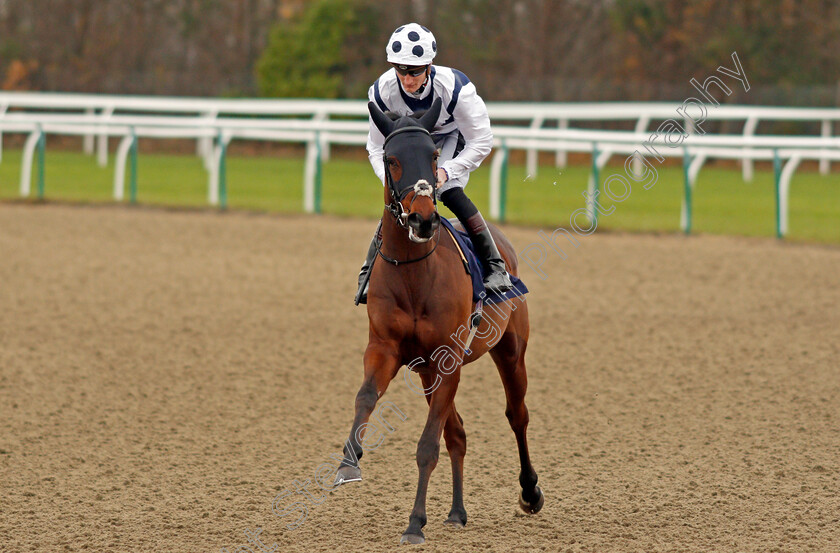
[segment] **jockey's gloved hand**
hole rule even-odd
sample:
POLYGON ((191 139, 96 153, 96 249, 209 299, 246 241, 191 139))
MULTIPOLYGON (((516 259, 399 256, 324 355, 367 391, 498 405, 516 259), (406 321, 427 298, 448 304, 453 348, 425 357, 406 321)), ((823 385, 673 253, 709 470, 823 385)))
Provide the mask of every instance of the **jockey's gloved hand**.
POLYGON ((446 170, 441 167, 437 169, 437 176, 436 174, 437 179, 436 188, 440 188, 449 178, 446 170))

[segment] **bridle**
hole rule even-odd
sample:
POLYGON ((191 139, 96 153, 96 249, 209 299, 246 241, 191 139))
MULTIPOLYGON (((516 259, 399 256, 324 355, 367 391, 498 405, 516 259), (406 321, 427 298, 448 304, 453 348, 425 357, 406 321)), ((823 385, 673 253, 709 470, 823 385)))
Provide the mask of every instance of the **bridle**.
MULTIPOLYGON (((400 201, 401 199, 400 194, 396 187, 388 167, 388 163, 387 154, 383 152, 383 162, 385 166, 386 181, 391 197, 391 201, 386 207, 395 219, 398 225, 406 229, 408 228, 406 221, 409 213, 405 211, 400 201)), ((431 133, 422 127, 416 126, 407 126, 395 130, 386 137, 383 147, 396 135, 408 132, 420 132, 425 134, 431 138, 431 133)), ((436 207, 436 198, 433 192, 432 197, 433 201, 436 207)), ((409 208, 410 208, 417 196, 410 201, 409 208)))
MULTIPOLYGON (((387 154, 383 152, 383 162, 385 166, 386 184, 389 190, 391 198, 391 202, 385 206, 390 214, 394 217, 396 224, 407 231, 410 230, 407 221, 412 205, 418 196, 417 192, 408 205, 410 210, 406 211, 401 202, 400 194, 397 189, 390 172, 387 154)), ((417 262, 422 260, 429 256, 434 252, 438 245, 440 240, 440 225, 437 230, 437 237, 433 248, 422 256, 415 258, 403 261, 392 258, 383 253, 381 249, 381 244, 375 243, 377 254, 387 262, 396 266, 417 262)), ((395 135, 408 132, 423 132, 431 138, 431 133, 423 127, 413 125, 394 130, 386 137, 383 148, 395 135)), ((433 189, 431 196, 436 210, 436 196, 433 189)))

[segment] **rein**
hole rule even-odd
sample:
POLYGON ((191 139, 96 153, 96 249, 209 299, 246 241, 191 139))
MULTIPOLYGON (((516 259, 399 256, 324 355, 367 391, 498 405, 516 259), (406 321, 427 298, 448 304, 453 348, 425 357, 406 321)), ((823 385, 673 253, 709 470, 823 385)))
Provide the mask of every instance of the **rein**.
POLYGON ((423 255, 419 257, 403 261, 392 258, 383 253, 380 244, 375 243, 376 252, 385 261, 395 266, 413 263, 420 261, 430 256, 436 249, 440 241, 440 225, 437 230, 437 238, 435 241, 434 247, 429 251, 423 255))

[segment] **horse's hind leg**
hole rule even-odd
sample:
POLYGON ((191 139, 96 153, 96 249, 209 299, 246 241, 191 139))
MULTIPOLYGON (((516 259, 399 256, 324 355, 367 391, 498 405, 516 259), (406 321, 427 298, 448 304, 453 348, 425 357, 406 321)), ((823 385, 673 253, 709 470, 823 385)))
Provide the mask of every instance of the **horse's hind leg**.
POLYGON ((527 345, 528 328, 527 313, 523 305, 514 312, 508 329, 499 342, 490 352, 496 364, 505 389, 506 399, 506 415, 517 440, 521 469, 519 480, 522 488, 519 503, 524 512, 532 514, 539 512, 543 505, 544 495, 537 485, 538 477, 531 463, 527 441, 527 428, 529 420, 529 414, 524 401, 527 388, 527 377, 524 356, 527 345))
POLYGON ((453 492, 452 507, 445 524, 455 527, 464 527, 467 521, 467 516, 463 500, 463 471, 466 448, 466 435, 463 425, 463 420, 456 410, 454 403, 444 427, 444 436, 448 453, 451 459, 453 480, 453 492))
POLYGON ((381 344, 369 344, 364 357, 365 373, 364 380, 357 394, 355 402, 355 415, 348 440, 345 442, 344 457, 337 472, 334 485, 361 480, 361 471, 357 461, 363 456, 364 426, 368 421, 377 402, 399 369, 399 360, 395 348, 389 348, 381 344))

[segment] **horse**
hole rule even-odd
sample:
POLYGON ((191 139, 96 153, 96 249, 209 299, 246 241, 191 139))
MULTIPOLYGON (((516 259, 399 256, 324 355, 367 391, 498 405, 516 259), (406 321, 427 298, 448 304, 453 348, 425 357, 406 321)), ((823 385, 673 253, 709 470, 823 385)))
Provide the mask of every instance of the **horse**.
MULTIPOLYGON (((377 402, 404 364, 419 374, 429 409, 426 423, 417 446, 416 458, 419 474, 415 502, 400 543, 419 544, 426 541, 422 530, 426 523, 426 493, 431 474, 438 461, 442 432, 451 459, 453 482, 452 506, 445 524, 462 528, 468 521, 463 499, 463 463, 466 450, 466 436, 462 418, 453 404, 463 367, 489 352, 498 369, 506 394, 506 415, 517 441, 520 464, 520 507, 529 515, 539 512, 545 500, 530 458, 526 436, 529 416, 524 400, 528 383, 524 358, 529 336, 528 306, 522 297, 495 305, 495 320, 487 320, 488 308, 469 348, 447 347, 473 314, 472 284, 454 239, 442 226, 435 199, 437 154, 431 133, 440 113, 441 101, 439 97, 425 113, 401 117, 384 113, 371 101, 368 106, 373 122, 385 137, 386 182, 378 260, 371 269, 367 307, 369 322, 369 342, 364 355, 364 378, 355 400, 355 416, 344 449, 344 459, 336 472, 335 485, 362 480, 358 461, 363 456, 365 429, 377 402)), ((512 245, 497 228, 490 227, 511 275, 517 275, 517 257, 512 245)))

